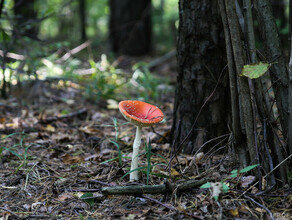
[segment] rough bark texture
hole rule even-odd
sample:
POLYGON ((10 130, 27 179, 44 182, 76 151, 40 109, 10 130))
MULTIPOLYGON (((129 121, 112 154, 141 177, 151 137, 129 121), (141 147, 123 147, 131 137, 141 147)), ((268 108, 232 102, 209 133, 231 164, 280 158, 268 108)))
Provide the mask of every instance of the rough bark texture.
POLYGON ((230 91, 231 101, 232 117, 231 115, 232 121, 232 125, 233 141, 235 148, 236 153, 239 160, 239 164, 243 167, 249 166, 249 158, 247 154, 246 141, 246 135, 243 133, 240 118, 239 96, 238 91, 238 83, 237 76, 235 68, 235 62, 233 56, 232 41, 229 27, 224 0, 218 0, 218 4, 220 9, 220 12, 223 23, 225 38, 226 49, 229 77, 230 91))
POLYGON ((270 2, 266 0, 259 0, 255 2, 257 14, 257 18, 259 23, 259 28, 261 32, 266 54, 265 55, 266 59, 271 62, 276 62, 271 66, 270 71, 271 78, 274 92, 275 92, 276 101, 279 113, 280 120, 283 132, 285 139, 287 138, 288 128, 288 82, 288 73, 283 55, 281 49, 278 31, 277 28, 274 17, 273 18, 270 2))
POLYGON ((114 52, 123 54, 132 55, 142 55, 148 53, 151 49, 151 35, 152 31, 151 18, 151 0, 141 0, 137 1, 129 0, 109 0, 110 8, 110 24, 109 28, 110 36, 110 41, 111 47, 114 52))
POLYGON ((289 104, 288 108, 289 116, 289 121, 288 126, 289 124, 288 133, 288 145, 290 154, 292 154, 292 45, 291 41, 292 37, 292 0, 290 0, 289 3, 289 20, 290 38, 290 52, 289 69, 289 104))
POLYGON ((241 116, 241 124, 244 129, 246 134, 247 144, 248 149, 251 162, 254 163, 256 162, 255 144, 254 139, 253 113, 250 92, 247 78, 243 77, 238 77, 241 73, 243 67, 245 63, 244 62, 243 43, 241 39, 240 32, 240 28, 238 18, 236 14, 236 9, 234 1, 230 2, 227 0, 225 0, 226 10, 230 32, 233 51, 234 60, 238 81, 240 108, 242 113, 241 116))
POLYGON ((179 6, 180 20, 177 47, 178 73, 175 97, 174 116, 174 120, 172 128, 172 141, 175 147, 181 146, 183 141, 183 152, 190 153, 196 151, 205 141, 228 132, 227 127, 227 122, 230 111, 229 98, 227 84, 227 78, 225 72, 220 76, 226 63, 225 59, 224 38, 222 31, 222 25, 218 10, 217 1, 207 0, 190 1, 184 0, 179 0, 179 6), (219 82, 216 90, 213 94, 211 93, 219 82), (197 124, 193 126, 195 119, 197 124), (211 94, 213 96, 207 101, 211 94), (197 121, 196 117, 200 113, 197 121), (187 140, 183 140, 188 136, 187 140))

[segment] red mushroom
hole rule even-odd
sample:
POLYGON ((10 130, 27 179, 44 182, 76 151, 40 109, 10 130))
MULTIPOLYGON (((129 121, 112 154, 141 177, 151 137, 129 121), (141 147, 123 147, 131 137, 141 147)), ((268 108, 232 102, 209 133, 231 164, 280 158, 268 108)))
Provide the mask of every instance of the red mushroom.
POLYGON ((138 171, 136 170, 138 167, 138 156, 139 148, 141 143, 141 139, 142 127, 149 127, 154 125, 162 121, 164 117, 163 113, 162 112, 159 108, 155 106, 141 101, 131 100, 127 100, 125 101, 121 101, 119 104, 119 109, 122 114, 125 118, 127 120, 133 124, 137 126, 135 140, 134 139, 131 167, 131 171, 134 170, 134 171, 130 173, 130 181, 133 181, 138 180, 138 171))

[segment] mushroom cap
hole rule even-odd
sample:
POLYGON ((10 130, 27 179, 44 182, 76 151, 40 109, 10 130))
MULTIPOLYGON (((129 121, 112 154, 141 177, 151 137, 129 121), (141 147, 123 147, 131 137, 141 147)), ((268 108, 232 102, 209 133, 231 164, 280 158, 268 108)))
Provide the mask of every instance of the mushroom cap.
POLYGON ((138 126, 144 127, 148 127, 158 123, 163 120, 164 116, 161 110, 157 107, 148 103, 136 100, 124 100, 126 101, 121 101, 119 104, 119 109, 122 114, 125 118, 125 119, 138 126))

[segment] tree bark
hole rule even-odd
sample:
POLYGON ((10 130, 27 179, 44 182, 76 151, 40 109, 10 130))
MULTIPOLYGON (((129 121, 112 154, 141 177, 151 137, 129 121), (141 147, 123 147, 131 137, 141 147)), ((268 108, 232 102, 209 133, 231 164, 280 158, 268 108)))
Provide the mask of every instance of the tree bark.
POLYGON ((37 39, 38 31, 38 27, 39 23, 36 21, 37 15, 37 14, 34 8, 35 4, 35 0, 14 0, 14 6, 13 11, 14 9, 15 18, 14 35, 19 36, 25 36, 29 37, 33 39, 37 39))
POLYGON ((79 0, 79 7, 80 23, 81 40, 83 42, 87 40, 86 29, 86 0, 79 0))
POLYGON ((218 4, 220 9, 220 12, 223 23, 225 38, 226 49, 228 66, 229 78, 230 93, 231 99, 232 115, 231 113, 232 123, 233 143, 234 143, 236 154, 239 160, 240 167, 245 167, 249 165, 249 158, 247 153, 246 144, 246 135, 243 133, 241 124, 240 115, 239 99, 238 88, 238 81, 236 72, 235 67, 235 62, 233 56, 232 41, 230 33, 226 11, 224 0, 218 0, 218 4))
POLYGON ((280 122, 282 127, 284 137, 287 141, 288 125, 288 86, 289 82, 288 77, 288 72, 286 66, 284 57, 282 53, 281 48, 278 32, 274 17, 273 18, 270 2, 266 0, 259 0, 254 2, 256 7, 257 17, 259 24, 259 28, 261 32, 266 54, 265 55, 266 59, 270 62, 274 62, 270 69, 270 74, 274 92, 275 94, 276 102, 279 113, 280 122))
POLYGON ((289 69, 289 104, 288 109, 289 117, 289 121, 288 126, 289 124, 288 131, 288 143, 289 153, 292 154, 292 45, 291 41, 292 37, 292 0, 290 0, 289 3, 289 20, 290 38, 290 52, 289 69))
POLYGON ((110 8, 110 18, 109 35, 111 47, 114 52, 123 54, 132 55, 143 55, 149 53, 151 49, 151 37, 152 33, 151 14, 151 0, 141 0, 137 1, 129 0, 109 0, 110 8))
POLYGON ((235 65, 236 75, 238 83, 238 89, 240 108, 241 126, 244 131, 246 135, 246 141, 250 159, 252 164, 256 163, 256 156, 254 134, 255 131, 253 126, 254 122, 254 118, 251 100, 251 96, 248 82, 247 78, 243 77, 239 77, 243 68, 244 64, 244 60, 243 43, 241 39, 239 20, 236 11, 235 1, 228 2, 230 1, 225 0, 226 15, 227 19, 233 53, 233 61, 235 65))
POLYGON ((222 25, 218 10, 217 2, 210 0, 202 0, 194 1, 180 0, 179 5, 180 19, 177 46, 178 75, 175 95, 174 114, 173 112, 174 119, 172 127, 172 143, 177 148, 182 148, 184 153, 190 153, 195 151, 207 140, 228 133, 227 124, 230 108, 227 82, 227 78, 223 71, 226 62, 224 50, 224 35, 221 33, 222 25))

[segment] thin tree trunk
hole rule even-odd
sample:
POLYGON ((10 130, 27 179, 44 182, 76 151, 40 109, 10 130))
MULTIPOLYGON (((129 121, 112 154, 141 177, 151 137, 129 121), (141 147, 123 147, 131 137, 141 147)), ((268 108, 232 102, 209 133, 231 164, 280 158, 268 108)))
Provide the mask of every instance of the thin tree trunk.
POLYGON ((289 3, 289 21, 290 37, 290 53, 289 70, 289 104, 288 109, 289 117, 289 121, 288 126, 289 124, 288 135, 288 141, 289 153, 292 154, 292 41, 291 43, 292 35, 292 0, 290 0, 289 3))
POLYGON ((82 42, 86 41, 87 38, 86 33, 86 11, 85 13, 86 7, 86 0, 79 0, 79 7, 80 23, 81 39, 82 42))
MULTIPOLYGON (((258 147, 258 155, 261 149, 262 160, 257 162, 260 162, 267 172, 274 169, 274 162, 269 151, 268 147, 272 150, 275 162, 278 164, 283 160, 283 155, 282 155, 278 145, 275 141, 276 137, 274 137, 273 128, 271 125, 271 120, 274 121, 273 114, 269 111, 265 101, 265 91, 262 84, 261 78, 255 79, 250 81, 254 86, 253 93, 256 100, 256 108, 258 111, 262 126, 263 139, 262 143, 263 147, 262 148, 258 147), (268 160, 265 158, 269 158, 268 160)), ((257 62, 256 53, 255 41, 253 21, 252 15, 251 4, 250 0, 243 1, 243 6, 245 9, 245 13, 246 35, 248 48, 249 52, 250 62, 255 63, 257 62)), ((280 171, 275 174, 285 185, 287 178, 287 172, 285 164, 284 164, 278 168, 280 171)), ((276 181, 274 172, 270 176, 270 184, 272 188, 275 185, 276 181)), ((261 174, 259 171, 259 183, 261 183, 261 174)), ((261 188, 261 185, 258 187, 261 188)))
MULTIPOLYGON (((239 95, 240 99, 239 100, 241 104, 242 118, 242 122, 243 120, 242 126, 244 126, 247 140, 247 146, 249 153, 251 163, 256 163, 256 157, 254 137, 254 128, 253 123, 254 119, 251 101, 251 97, 247 78, 243 77, 238 77, 239 86, 239 95)), ((237 75, 238 76, 240 75, 244 65, 244 55, 242 47, 242 43, 240 33, 238 17, 237 18, 236 11, 235 2, 231 1, 225 0, 226 11, 229 28, 232 41, 233 54, 235 62, 235 66, 237 75)))
POLYGON ((1 0, 0 5, 0 19, 2 15, 2 11, 4 7, 3 8, 4 4, 4 0, 1 0))
POLYGON ((266 53, 265 58, 270 62, 274 62, 270 69, 271 80, 275 94, 276 102, 278 108, 280 121, 282 127, 284 138, 287 140, 289 116, 288 115, 288 86, 289 82, 288 77, 288 73, 285 62, 284 57, 280 48, 280 43, 279 36, 276 24, 272 14, 270 2, 266 0, 258 0, 253 2, 256 7, 257 17, 259 24, 259 28, 261 32, 266 53))
POLYGON ((232 118, 232 131, 233 133, 235 150, 239 160, 239 164, 243 167, 248 166, 249 161, 247 156, 246 145, 246 138, 242 131, 241 126, 240 118, 239 97, 237 87, 238 87, 236 71, 235 70, 235 65, 233 55, 231 40, 230 31, 228 24, 224 0, 218 0, 218 4, 219 6, 224 29, 226 49, 228 66, 229 78, 230 94, 231 98, 232 118))
POLYGON ((152 27, 151 18, 151 0, 141 0, 137 1, 129 0, 109 0, 110 11, 109 34, 111 48, 113 52, 130 55, 143 55, 149 53, 151 50, 152 27))
POLYGON ((16 37, 23 36, 27 36, 33 39, 37 39, 38 32, 38 28, 39 24, 36 20, 37 16, 37 14, 34 8, 35 6, 35 0, 14 0, 14 8, 13 8, 15 16, 15 21, 14 28, 13 32, 16 37))

